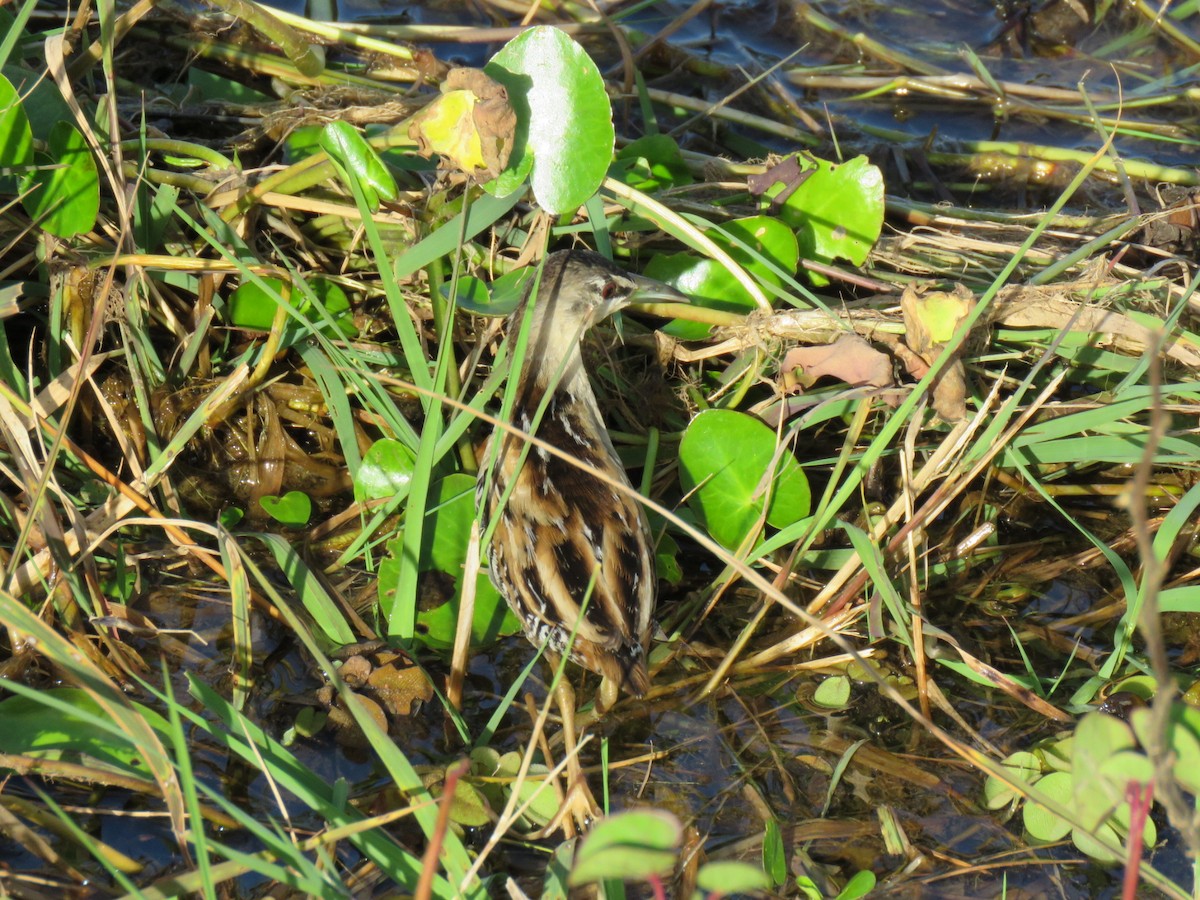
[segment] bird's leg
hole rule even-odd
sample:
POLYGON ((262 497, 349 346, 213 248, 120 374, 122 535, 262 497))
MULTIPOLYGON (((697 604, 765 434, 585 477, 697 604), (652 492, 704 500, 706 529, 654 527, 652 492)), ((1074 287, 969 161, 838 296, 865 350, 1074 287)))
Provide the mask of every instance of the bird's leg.
POLYGON ((602 814, 588 785, 579 760, 576 726, 575 693, 569 681, 565 676, 560 676, 555 695, 561 718, 567 771, 567 787, 562 818, 565 830, 570 837, 573 829, 584 831, 602 814))
POLYGON ((594 724, 604 717, 616 702, 618 698, 620 689, 619 685, 615 680, 608 678, 602 678, 601 683, 594 698, 592 708, 589 712, 579 714, 576 720, 577 728, 582 731, 594 724))

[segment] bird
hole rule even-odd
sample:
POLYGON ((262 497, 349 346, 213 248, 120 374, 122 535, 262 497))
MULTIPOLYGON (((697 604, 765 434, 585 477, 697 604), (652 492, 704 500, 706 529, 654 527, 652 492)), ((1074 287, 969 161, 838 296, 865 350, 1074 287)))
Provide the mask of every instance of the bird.
POLYGON ((520 621, 527 639, 546 653, 555 669, 562 656, 602 677, 591 712, 577 717, 573 690, 567 678, 560 677, 554 698, 560 710, 571 798, 564 805, 563 828, 585 828, 600 814, 583 778, 575 748, 580 730, 600 719, 617 700, 622 689, 639 698, 649 689, 647 655, 656 596, 654 543, 648 522, 608 434, 581 354, 581 337, 595 324, 636 301, 689 302, 687 297, 665 284, 626 271, 596 252, 573 248, 549 254, 506 324, 512 342, 527 328, 524 356, 518 370, 510 418, 516 432, 497 427, 484 450, 476 488, 481 521, 493 524, 487 555, 491 580, 520 621), (528 439, 528 434, 559 451, 561 456, 528 439))

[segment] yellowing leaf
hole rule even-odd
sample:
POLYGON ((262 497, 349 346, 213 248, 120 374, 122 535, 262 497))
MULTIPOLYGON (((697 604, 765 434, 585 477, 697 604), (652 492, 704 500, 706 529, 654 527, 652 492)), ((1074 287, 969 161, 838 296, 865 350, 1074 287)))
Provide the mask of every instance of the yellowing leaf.
POLYGON ((443 94, 415 115, 408 134, 418 141, 421 154, 428 156, 436 153, 447 163, 471 175, 488 180, 496 177, 506 167, 512 147, 516 124, 516 116, 508 102, 507 90, 479 70, 467 69, 452 69, 443 84, 443 94))

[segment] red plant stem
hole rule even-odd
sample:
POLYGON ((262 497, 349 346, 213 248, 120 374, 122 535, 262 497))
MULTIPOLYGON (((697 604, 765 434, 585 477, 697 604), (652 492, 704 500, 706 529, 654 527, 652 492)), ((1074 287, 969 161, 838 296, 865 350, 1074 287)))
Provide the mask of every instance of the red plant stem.
POLYGON ((1139 881, 1140 862, 1142 858, 1144 826, 1153 800, 1153 783, 1142 784, 1131 780, 1126 789, 1126 799, 1130 806, 1130 832, 1127 847, 1127 854, 1122 893, 1123 900, 1135 900, 1139 881))
POLYGON ((458 780, 469 771, 469 760, 465 759, 451 769, 447 770, 439 805, 438 815, 434 829, 422 859, 422 872, 414 893, 415 900, 430 900, 432 893, 432 883, 438 869, 438 862, 446 830, 458 780))

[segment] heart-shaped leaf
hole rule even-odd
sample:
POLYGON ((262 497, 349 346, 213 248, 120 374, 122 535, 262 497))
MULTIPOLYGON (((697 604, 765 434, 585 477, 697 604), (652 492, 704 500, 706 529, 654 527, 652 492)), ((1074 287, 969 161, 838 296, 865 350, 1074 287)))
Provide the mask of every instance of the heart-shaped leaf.
POLYGON ((290 491, 281 497, 268 495, 261 497, 259 501, 262 508, 274 519, 289 527, 299 528, 306 524, 311 516, 312 508, 311 499, 305 494, 299 491, 290 491))
POLYGON ((680 482, 688 497, 688 503, 718 542, 731 549, 740 545, 762 514, 768 493, 767 522, 778 529, 793 524, 809 514, 811 499, 807 478, 791 451, 785 448, 778 454, 776 434, 757 418, 735 411, 714 409, 701 412, 689 426, 680 444, 680 482))

